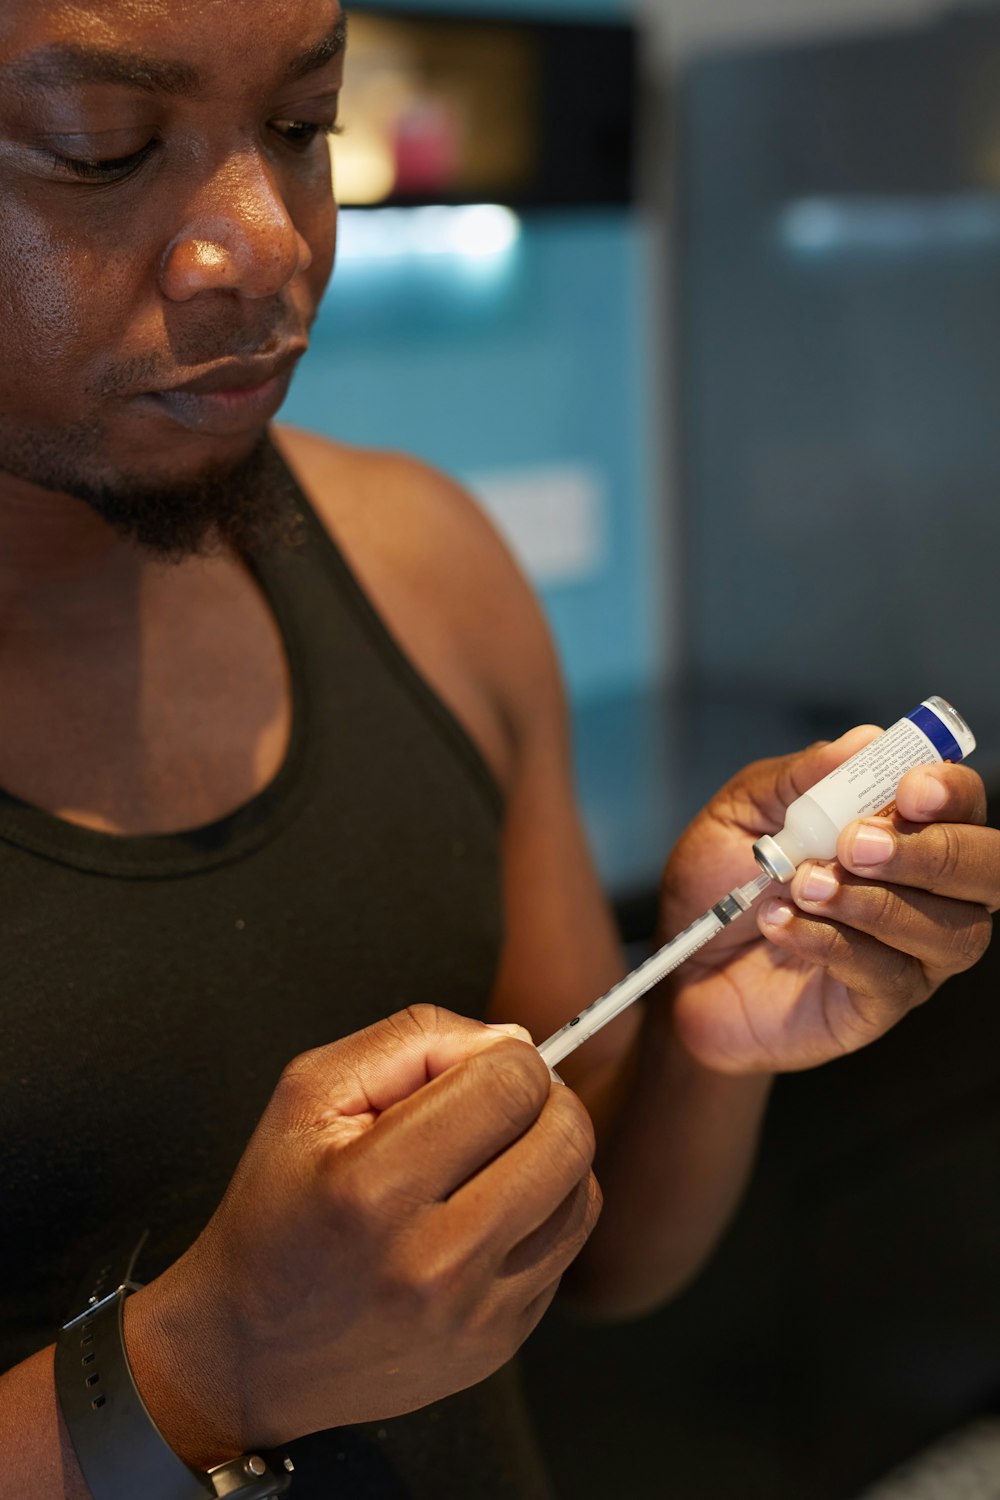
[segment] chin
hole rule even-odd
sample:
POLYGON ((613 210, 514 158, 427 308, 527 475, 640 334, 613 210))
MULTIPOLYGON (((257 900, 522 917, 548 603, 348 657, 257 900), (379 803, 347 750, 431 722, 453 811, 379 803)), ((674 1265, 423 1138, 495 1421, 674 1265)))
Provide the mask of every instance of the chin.
POLYGON ((250 437, 193 455, 191 462, 164 464, 161 469, 144 466, 142 472, 120 473, 100 484, 77 482, 71 492, 88 504, 121 535, 156 555, 175 560, 225 549, 248 553, 294 544, 299 532, 301 496, 271 441, 266 426, 250 437))

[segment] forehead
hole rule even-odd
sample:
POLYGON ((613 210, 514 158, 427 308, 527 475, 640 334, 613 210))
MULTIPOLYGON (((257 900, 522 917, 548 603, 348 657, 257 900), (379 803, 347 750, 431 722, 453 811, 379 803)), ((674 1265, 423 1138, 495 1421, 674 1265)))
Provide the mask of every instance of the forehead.
POLYGON ((77 5, 63 0, 0 0, 0 83, 28 89, 52 87, 75 82, 105 82, 194 94, 221 82, 233 89, 300 76, 324 65, 343 50, 345 22, 337 0, 85 0, 77 5))

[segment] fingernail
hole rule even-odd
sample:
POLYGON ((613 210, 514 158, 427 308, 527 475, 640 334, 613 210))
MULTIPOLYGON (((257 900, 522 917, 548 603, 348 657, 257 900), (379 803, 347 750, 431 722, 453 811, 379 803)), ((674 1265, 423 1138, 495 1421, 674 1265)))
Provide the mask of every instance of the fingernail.
POLYGON ((938 778, 931 775, 925 775, 920 778, 917 806, 921 813, 929 815, 940 811, 946 801, 947 793, 946 789, 938 778))
POLYGON ((511 1023, 486 1023, 488 1029, 508 1035, 515 1038, 531 1042, 531 1034, 527 1029, 519 1025, 511 1023))
POLYGON ((884 827, 864 824, 858 830, 854 838, 851 852, 854 863, 865 866, 875 866, 885 863, 895 851, 895 839, 884 827))
POLYGON ((802 898, 809 902, 820 903, 829 901, 839 890, 839 882, 833 872, 827 867, 814 864, 808 872, 802 890, 802 898))
POLYGON ((778 900, 772 900, 767 906, 764 913, 765 921, 770 925, 778 927, 786 926, 792 921, 795 914, 793 907, 786 902, 778 900))

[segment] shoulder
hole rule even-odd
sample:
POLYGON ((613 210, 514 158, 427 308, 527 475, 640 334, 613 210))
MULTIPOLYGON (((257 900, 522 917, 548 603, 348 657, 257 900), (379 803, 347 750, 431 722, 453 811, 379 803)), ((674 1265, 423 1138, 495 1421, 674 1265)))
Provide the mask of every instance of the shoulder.
POLYGON ((553 648, 538 600, 490 519, 461 485, 429 465, 403 454, 355 448, 283 426, 275 431, 276 440, 319 516, 388 625, 416 665, 472 734, 504 786, 509 786, 519 746, 542 719, 561 712, 561 686, 553 648))
POLYGON ((325 525, 349 545, 371 549, 406 574, 447 574, 456 558, 493 574, 498 585, 516 586, 522 581, 502 541, 475 501, 458 483, 424 462, 403 454, 354 447, 284 426, 275 433, 281 447, 325 525))

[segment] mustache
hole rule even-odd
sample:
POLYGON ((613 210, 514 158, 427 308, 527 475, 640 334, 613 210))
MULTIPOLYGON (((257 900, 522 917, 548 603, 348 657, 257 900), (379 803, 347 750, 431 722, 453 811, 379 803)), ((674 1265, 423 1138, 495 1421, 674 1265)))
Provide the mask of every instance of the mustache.
POLYGON ((102 399, 131 396, 142 392, 159 390, 176 383, 189 372, 193 376, 200 370, 224 360, 244 360, 276 354, 290 342, 307 340, 309 332, 301 327, 272 323, 266 326, 243 327, 229 331, 206 329, 171 348, 113 362, 103 369, 93 385, 93 394, 102 399))

